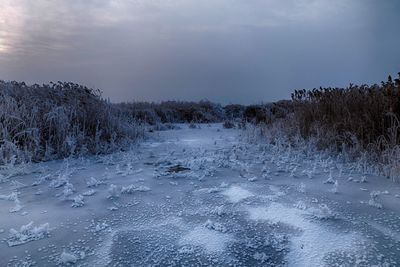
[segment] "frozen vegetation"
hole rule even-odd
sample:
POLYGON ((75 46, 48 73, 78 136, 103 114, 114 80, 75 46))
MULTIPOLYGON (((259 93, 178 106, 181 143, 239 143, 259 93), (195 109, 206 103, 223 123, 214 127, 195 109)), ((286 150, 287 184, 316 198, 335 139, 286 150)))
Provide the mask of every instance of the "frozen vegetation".
POLYGON ((348 161, 331 151, 319 151, 305 142, 298 141, 295 146, 288 146, 284 136, 265 143, 265 135, 258 134, 261 128, 253 129, 248 125, 246 131, 224 127, 220 124, 200 125, 179 124, 168 130, 151 132, 146 139, 124 151, 106 154, 80 156, 46 162, 18 164, 1 170, 4 179, 0 185, 0 266, 305 266, 398 266, 400 262, 400 186, 365 167, 363 161, 348 161))
POLYGON ((101 98, 100 92, 72 83, 65 83, 61 82, 41 85, 28 85, 24 83, 0 81, 0 165, 12 165, 16 163, 32 162, 62 158, 70 156, 105 153, 115 151, 130 144, 143 136, 143 131, 130 115, 119 107, 101 98))

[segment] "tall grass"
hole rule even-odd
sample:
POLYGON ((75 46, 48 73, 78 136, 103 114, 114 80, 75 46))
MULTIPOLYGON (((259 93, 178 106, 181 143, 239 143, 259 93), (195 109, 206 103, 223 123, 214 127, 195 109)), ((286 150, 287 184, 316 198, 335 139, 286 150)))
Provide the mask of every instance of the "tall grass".
POLYGON ((351 85, 347 88, 322 88, 309 91, 303 90, 295 91, 292 95, 295 112, 295 118, 298 123, 302 136, 307 137, 315 135, 317 131, 332 132, 332 137, 324 140, 320 145, 331 145, 332 141, 340 149, 341 144, 352 145, 352 137, 356 138, 364 148, 370 144, 380 141, 382 145, 389 146, 394 146, 400 143, 399 127, 400 109, 400 88, 399 79, 393 81, 391 77, 380 85, 374 85, 370 86, 364 85, 359 86, 351 85))
MULTIPOLYGON (((287 106, 285 116, 267 116, 263 122, 263 135, 267 132, 268 137, 272 142, 275 137, 284 133, 290 141, 301 139, 312 141, 319 150, 328 149, 344 155, 350 160, 365 158, 371 163, 382 173, 393 180, 400 180, 400 74, 398 78, 394 80, 389 76, 388 80, 378 85, 363 85, 359 86, 351 84, 348 88, 322 88, 310 90, 296 90, 292 95, 292 101, 287 106)), ((266 111, 266 114, 270 114, 270 106, 266 111)))
POLYGON ((121 108, 102 99, 99 92, 77 84, 60 82, 47 85, 37 85, 28 86, 24 83, 0 81, 0 164, 31 161, 39 161, 67 157, 71 155, 91 153, 103 153, 123 147, 143 135, 143 131, 137 125, 134 119, 128 116, 121 108))

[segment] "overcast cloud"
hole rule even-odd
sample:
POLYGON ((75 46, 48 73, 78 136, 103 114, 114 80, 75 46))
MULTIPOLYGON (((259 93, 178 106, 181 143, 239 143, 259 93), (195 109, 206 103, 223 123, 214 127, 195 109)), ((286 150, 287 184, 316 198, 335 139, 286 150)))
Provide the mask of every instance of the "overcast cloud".
POLYGON ((289 97, 293 89, 327 86, 344 86, 350 83, 374 83, 386 78, 388 74, 396 75, 400 70, 400 1, 392 0, 177 0, 6 0, 0 0, 0 79, 25 81, 29 83, 40 83, 59 80, 76 82, 100 89, 113 101, 148 100, 194 100, 207 99, 223 103, 237 102, 250 103, 266 102, 289 97))

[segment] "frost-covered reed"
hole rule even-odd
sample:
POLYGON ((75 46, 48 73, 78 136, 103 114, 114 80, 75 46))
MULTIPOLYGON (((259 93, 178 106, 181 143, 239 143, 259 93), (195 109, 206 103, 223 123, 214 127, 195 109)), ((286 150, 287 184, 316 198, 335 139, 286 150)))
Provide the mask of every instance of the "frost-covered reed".
POLYGON ((399 78, 394 80, 389 76, 388 81, 383 82, 379 85, 351 85, 346 88, 324 88, 309 90, 296 90, 292 95, 292 101, 287 103, 286 106, 280 105, 278 117, 273 111, 274 105, 265 106, 263 116, 257 115, 263 120, 256 120, 257 127, 248 127, 250 135, 263 137, 263 139, 284 149, 291 146, 302 147, 305 153, 313 153, 317 150, 334 152, 347 162, 355 162, 361 172, 374 170, 395 181, 400 181, 400 72, 399 78), (286 109, 286 113, 281 112, 286 109))
POLYGON ((126 147, 130 143, 143 135, 143 131, 131 117, 120 107, 101 98, 99 92, 77 84, 60 82, 47 85, 36 85, 29 86, 24 83, 0 81, 0 165, 22 162, 47 160, 88 153, 93 154, 103 153, 126 147))

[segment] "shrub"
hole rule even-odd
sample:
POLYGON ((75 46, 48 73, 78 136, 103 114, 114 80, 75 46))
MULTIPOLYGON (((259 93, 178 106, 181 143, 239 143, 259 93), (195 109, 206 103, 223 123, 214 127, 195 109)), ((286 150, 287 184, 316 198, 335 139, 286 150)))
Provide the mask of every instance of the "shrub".
POLYGON ((236 104, 230 104, 223 107, 225 115, 225 118, 232 120, 238 118, 242 118, 246 107, 242 105, 236 104))
POLYGON ((159 123, 189 123, 193 122, 202 123, 209 123, 222 122, 225 116, 222 106, 208 101, 192 102, 166 101, 167 102, 155 103, 138 102, 130 103, 122 103, 117 105, 128 111, 133 118, 140 122, 152 125, 159 123))
POLYGON ((285 118, 289 114, 293 112, 293 102, 288 100, 283 100, 273 103, 264 104, 256 105, 252 105, 245 107, 242 117, 246 122, 251 122, 257 124, 264 123, 268 124, 273 122, 278 119, 285 118))

